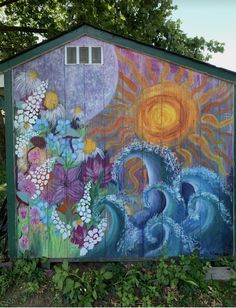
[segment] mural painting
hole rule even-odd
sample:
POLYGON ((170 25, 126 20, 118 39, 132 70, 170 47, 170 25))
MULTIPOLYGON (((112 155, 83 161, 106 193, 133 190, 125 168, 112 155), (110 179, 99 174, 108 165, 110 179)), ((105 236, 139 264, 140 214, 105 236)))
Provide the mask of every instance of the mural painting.
POLYGON ((233 143, 233 84, 145 55, 87 37, 83 37, 70 44, 74 46, 103 46, 103 65, 65 65, 65 46, 59 48, 16 68, 14 74, 16 175, 17 179, 18 255, 29 251, 34 257, 97 259, 128 258, 188 255, 196 249, 203 256, 232 255, 233 143))

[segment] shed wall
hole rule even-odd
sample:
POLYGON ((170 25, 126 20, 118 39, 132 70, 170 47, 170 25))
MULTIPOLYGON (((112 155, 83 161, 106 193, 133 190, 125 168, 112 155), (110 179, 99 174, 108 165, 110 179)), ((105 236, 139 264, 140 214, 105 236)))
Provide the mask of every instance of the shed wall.
POLYGON ((233 84, 165 61, 87 37, 82 37, 68 45, 79 46, 103 46, 104 65, 65 65, 65 45, 14 69, 13 82, 15 109, 17 215, 18 255, 28 251, 35 257, 70 258, 92 260, 129 259, 157 257, 163 255, 172 256, 187 255, 197 248, 202 256, 232 255, 233 244, 233 84))

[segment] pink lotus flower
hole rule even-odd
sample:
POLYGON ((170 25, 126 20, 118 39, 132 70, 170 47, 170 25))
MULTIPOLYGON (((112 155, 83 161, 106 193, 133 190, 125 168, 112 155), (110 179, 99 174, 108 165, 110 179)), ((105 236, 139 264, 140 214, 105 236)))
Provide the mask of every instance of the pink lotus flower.
POLYGON ((19 207, 19 214, 21 215, 22 219, 25 219, 27 215, 28 211, 28 208, 24 206, 22 207, 23 206, 19 207))
POLYGON ((26 236, 22 236, 19 240, 20 247, 25 250, 28 250, 29 248, 29 241, 27 237, 26 236))
POLYGON ((35 207, 34 207, 30 210, 30 214, 31 222, 33 225, 38 225, 40 222, 40 214, 37 208, 35 207))
POLYGON ((25 224, 22 228, 22 233, 26 235, 27 235, 29 231, 29 227, 27 223, 26 226, 25 224))

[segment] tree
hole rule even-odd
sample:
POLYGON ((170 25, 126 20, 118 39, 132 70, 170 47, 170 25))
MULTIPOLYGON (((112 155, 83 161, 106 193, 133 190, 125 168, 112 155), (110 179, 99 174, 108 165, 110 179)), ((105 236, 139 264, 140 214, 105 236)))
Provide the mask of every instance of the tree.
POLYGON ((84 1, 72 0, 6 0, 0 5, 2 20, 0 23, 0 38, 1 42, 0 53, 0 60, 15 54, 37 43, 40 34, 43 39, 51 38, 57 34, 67 30, 83 22, 87 22, 103 29, 128 37, 187 56, 200 60, 207 61, 211 58, 212 53, 220 52, 224 51, 223 44, 213 40, 207 41, 202 37, 197 37, 189 38, 181 29, 181 20, 174 21, 170 18, 173 12, 177 7, 173 5, 172 0, 88 0, 84 1))

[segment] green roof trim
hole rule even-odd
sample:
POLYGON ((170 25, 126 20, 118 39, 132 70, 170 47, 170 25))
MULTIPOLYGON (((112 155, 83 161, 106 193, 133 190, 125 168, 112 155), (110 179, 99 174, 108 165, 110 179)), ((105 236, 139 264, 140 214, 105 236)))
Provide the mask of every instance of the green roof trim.
POLYGON ((170 52, 163 49, 154 47, 134 40, 130 38, 125 38, 119 35, 103 30, 97 28, 88 24, 82 24, 76 28, 59 36, 41 43, 32 48, 4 61, 0 62, 0 72, 6 71, 23 63, 31 60, 37 57, 61 46, 82 36, 87 35, 96 39, 100 40, 126 48, 129 48, 138 52, 165 60, 187 68, 211 75, 231 82, 236 83, 236 72, 217 67, 216 66, 170 52))

